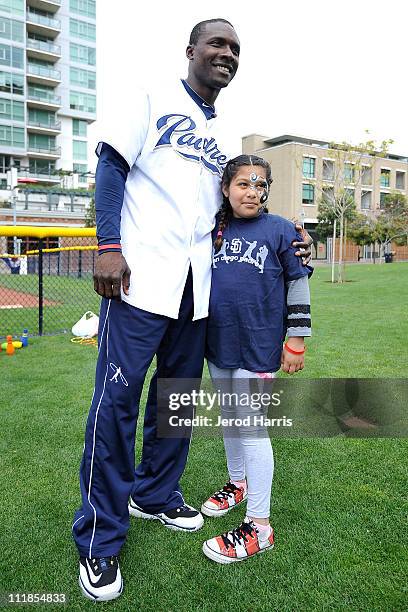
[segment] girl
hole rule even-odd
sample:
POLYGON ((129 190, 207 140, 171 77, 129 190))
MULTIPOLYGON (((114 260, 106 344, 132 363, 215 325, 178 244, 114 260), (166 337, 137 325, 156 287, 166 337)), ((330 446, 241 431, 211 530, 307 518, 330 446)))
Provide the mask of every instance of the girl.
MULTIPOLYGON (((251 397, 254 386, 274 377, 279 368, 291 374, 304 368, 304 337, 311 335, 309 287, 307 277, 310 272, 294 254, 293 241, 299 239, 292 223, 279 216, 268 214, 265 207, 271 181, 271 168, 265 160, 255 156, 241 155, 229 161, 225 169, 222 181, 223 202, 214 233, 213 271, 206 357, 213 382, 224 397, 238 397, 235 405, 221 405, 222 418, 249 416, 244 398, 251 397), (282 350, 282 344, 286 332, 289 337, 282 350)), ((203 551, 206 556, 219 563, 229 563, 242 560, 274 547, 274 534, 269 522, 270 501, 274 464, 272 448, 266 427, 250 424, 233 429, 224 427, 224 440, 230 481, 203 503, 201 510, 207 516, 222 516, 247 498, 247 516, 239 527, 203 543, 203 551)), ((249 410, 251 417, 267 414, 252 404, 249 410)))

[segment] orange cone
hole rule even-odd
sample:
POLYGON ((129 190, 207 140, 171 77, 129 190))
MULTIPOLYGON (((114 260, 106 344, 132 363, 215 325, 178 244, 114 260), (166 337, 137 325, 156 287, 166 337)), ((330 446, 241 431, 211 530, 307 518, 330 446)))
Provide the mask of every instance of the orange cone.
POLYGON ((12 355, 15 353, 15 349, 12 340, 12 336, 10 335, 8 336, 7 337, 7 341, 6 354, 8 355, 12 355))

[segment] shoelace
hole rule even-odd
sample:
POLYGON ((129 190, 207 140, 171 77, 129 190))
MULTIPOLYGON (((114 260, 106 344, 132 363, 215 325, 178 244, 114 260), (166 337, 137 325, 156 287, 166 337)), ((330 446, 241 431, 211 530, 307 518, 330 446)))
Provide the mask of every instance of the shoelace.
POLYGON ((96 558, 92 558, 93 568, 95 573, 103 572, 109 570, 111 566, 113 566, 117 560, 117 556, 112 556, 110 557, 96 558))
POLYGON ((212 498, 217 500, 218 501, 223 501, 223 500, 228 498, 230 494, 233 494, 234 492, 240 490, 233 483, 229 482, 222 488, 222 489, 218 491, 213 495, 212 494, 212 498))
POLYGON ((243 541, 247 542, 247 536, 254 537, 258 532, 253 522, 251 521, 249 522, 244 522, 237 528, 231 531, 221 535, 221 537, 227 549, 231 546, 234 547, 238 544, 242 544, 243 541))

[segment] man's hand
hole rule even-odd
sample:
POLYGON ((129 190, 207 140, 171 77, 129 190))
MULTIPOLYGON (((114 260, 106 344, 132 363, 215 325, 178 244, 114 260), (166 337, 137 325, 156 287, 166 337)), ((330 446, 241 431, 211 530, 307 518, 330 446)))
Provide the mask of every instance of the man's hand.
POLYGON ((313 239, 302 225, 296 221, 294 221, 296 231, 302 235, 303 242, 296 241, 292 242, 292 246, 296 248, 302 249, 303 250, 296 251, 295 255, 302 257, 302 261, 303 265, 307 265, 311 260, 312 255, 311 250, 311 246, 313 243, 313 239))
POLYGON ((120 300, 122 286, 125 294, 129 295, 130 279, 131 272, 123 255, 119 252, 107 252, 98 255, 95 268, 95 272, 93 277, 94 281, 94 290, 101 296, 107 298, 115 298, 120 300))

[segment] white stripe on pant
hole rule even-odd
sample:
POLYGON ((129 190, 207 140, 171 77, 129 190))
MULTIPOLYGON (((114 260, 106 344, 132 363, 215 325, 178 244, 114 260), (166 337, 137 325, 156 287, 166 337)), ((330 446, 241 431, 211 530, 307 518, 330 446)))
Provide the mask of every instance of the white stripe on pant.
MULTIPOLYGON (((223 433, 229 476, 234 481, 246 479, 248 496, 247 509, 247 515, 252 518, 268 518, 270 514, 270 504, 274 465, 273 451, 266 427, 261 426, 255 427, 240 426, 236 428, 223 427, 223 433)), ((243 397, 251 394, 251 379, 257 379, 259 383, 257 391, 262 392, 263 383, 267 380, 266 376, 243 369, 220 369, 212 363, 208 362, 209 371, 215 387, 221 393, 232 393, 243 397)), ((240 418, 250 413, 254 415, 266 415, 267 409, 255 409, 236 405, 228 405, 222 404, 221 409, 222 418, 240 418)), ((274 377, 276 373, 270 373, 269 379, 274 377)))

